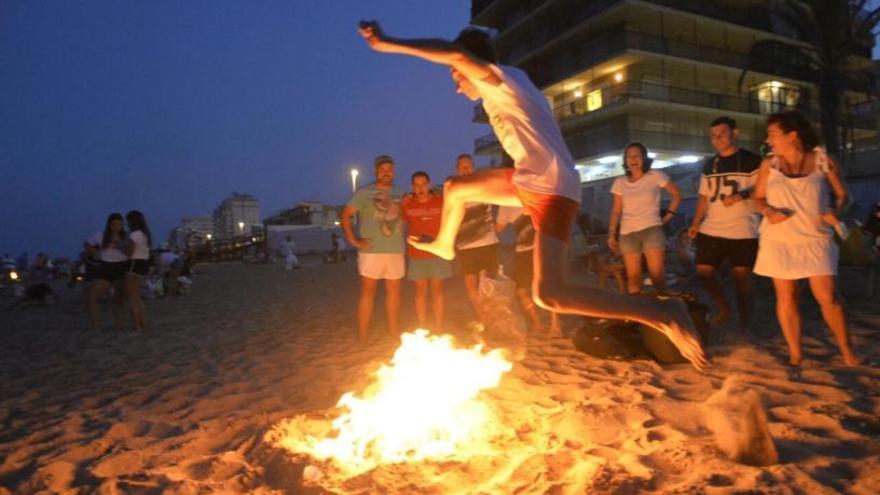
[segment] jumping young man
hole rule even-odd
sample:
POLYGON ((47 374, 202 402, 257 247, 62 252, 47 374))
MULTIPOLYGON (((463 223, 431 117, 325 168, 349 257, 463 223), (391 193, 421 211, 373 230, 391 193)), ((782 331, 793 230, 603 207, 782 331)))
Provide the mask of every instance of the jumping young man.
POLYGON ((565 254, 571 226, 577 213, 581 192, 579 177, 554 116, 545 97, 520 69, 496 64, 494 53, 487 34, 475 29, 465 29, 453 42, 433 39, 402 40, 386 36, 377 22, 361 22, 359 32, 371 49, 380 52, 409 55, 449 67, 458 92, 475 101, 481 99, 492 126, 504 149, 514 159, 514 168, 489 169, 449 180, 444 185, 444 204, 440 230, 433 243, 409 239, 411 245, 446 259, 453 259, 455 239, 467 202, 483 202, 506 206, 521 206, 531 216, 535 231, 533 298, 539 306, 554 312, 617 319, 630 319, 650 326, 665 334, 695 367, 702 369, 707 363, 702 346, 684 304, 679 301, 665 303, 636 299, 591 288, 569 286, 564 279, 568 259, 565 254))

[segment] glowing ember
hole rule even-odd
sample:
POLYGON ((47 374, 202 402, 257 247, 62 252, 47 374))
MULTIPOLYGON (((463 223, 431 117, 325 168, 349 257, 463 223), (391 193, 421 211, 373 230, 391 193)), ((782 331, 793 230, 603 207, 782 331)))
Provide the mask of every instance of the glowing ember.
POLYGON ((497 386, 503 374, 513 367, 499 349, 485 353, 479 345, 464 349, 454 347, 452 336, 430 336, 425 329, 402 335, 402 343, 395 353, 389 365, 384 365, 375 373, 375 380, 360 397, 351 392, 344 394, 336 405, 345 412, 332 422, 332 427, 323 431, 307 418, 298 417, 282 424, 269 434, 270 439, 290 451, 323 460, 333 460, 351 474, 366 471, 380 464, 446 458, 459 458, 485 453, 487 441, 498 429, 493 410, 477 398, 479 391, 497 386))

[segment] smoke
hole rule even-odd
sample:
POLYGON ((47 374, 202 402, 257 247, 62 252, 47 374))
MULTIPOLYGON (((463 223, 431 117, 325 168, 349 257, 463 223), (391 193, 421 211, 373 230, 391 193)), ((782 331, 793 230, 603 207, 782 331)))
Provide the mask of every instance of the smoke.
POLYGON ((778 455, 768 429, 766 416, 759 394, 741 383, 741 379, 734 375, 725 379, 720 390, 709 397, 703 405, 704 420, 707 427, 713 434, 717 447, 734 461, 753 466, 764 466, 778 463, 778 455))

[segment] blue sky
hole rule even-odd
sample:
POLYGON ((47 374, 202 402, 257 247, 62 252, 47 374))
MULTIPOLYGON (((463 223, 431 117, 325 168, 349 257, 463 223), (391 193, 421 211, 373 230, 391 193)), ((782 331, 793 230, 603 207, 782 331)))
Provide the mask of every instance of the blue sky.
POLYGON ((4 1, 0 3, 0 156, 0 252, 45 251, 53 255, 76 255, 83 239, 101 228, 108 212, 141 209, 160 238, 183 216, 207 214, 232 191, 252 193, 260 199, 262 216, 307 198, 342 204, 350 191, 349 169, 354 165, 369 173, 372 157, 385 152, 396 157, 401 185, 416 169, 425 169, 438 179, 451 172, 455 155, 472 150, 474 137, 490 132, 487 126, 470 123, 472 104, 455 94, 446 69, 407 58, 370 52, 355 31, 359 19, 376 18, 392 35, 453 37, 469 20, 469 2, 462 0, 438 2, 333 0, 261 1, 4 1))

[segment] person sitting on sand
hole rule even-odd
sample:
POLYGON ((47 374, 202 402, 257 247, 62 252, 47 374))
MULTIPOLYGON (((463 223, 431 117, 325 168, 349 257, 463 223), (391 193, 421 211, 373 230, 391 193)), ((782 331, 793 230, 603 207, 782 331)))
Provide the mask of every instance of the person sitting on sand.
POLYGON ((609 318, 631 319, 651 326, 664 333, 696 367, 703 368, 707 363, 701 343, 682 301, 659 302, 641 300, 592 288, 572 287, 565 280, 567 265, 566 246, 581 194, 580 179, 546 98, 520 69, 496 64, 494 52, 486 33, 476 29, 466 29, 452 42, 441 40, 402 40, 386 36, 377 22, 362 22, 359 32, 371 49, 380 52, 404 54, 448 66, 458 91, 473 101, 480 98, 503 148, 513 158, 515 168, 495 168, 448 180, 444 186, 444 208, 438 237, 432 243, 409 239, 412 245, 446 259, 455 258, 455 239, 467 202, 483 202, 505 206, 521 206, 529 213, 536 231, 533 294, 536 304, 551 311, 609 318))

